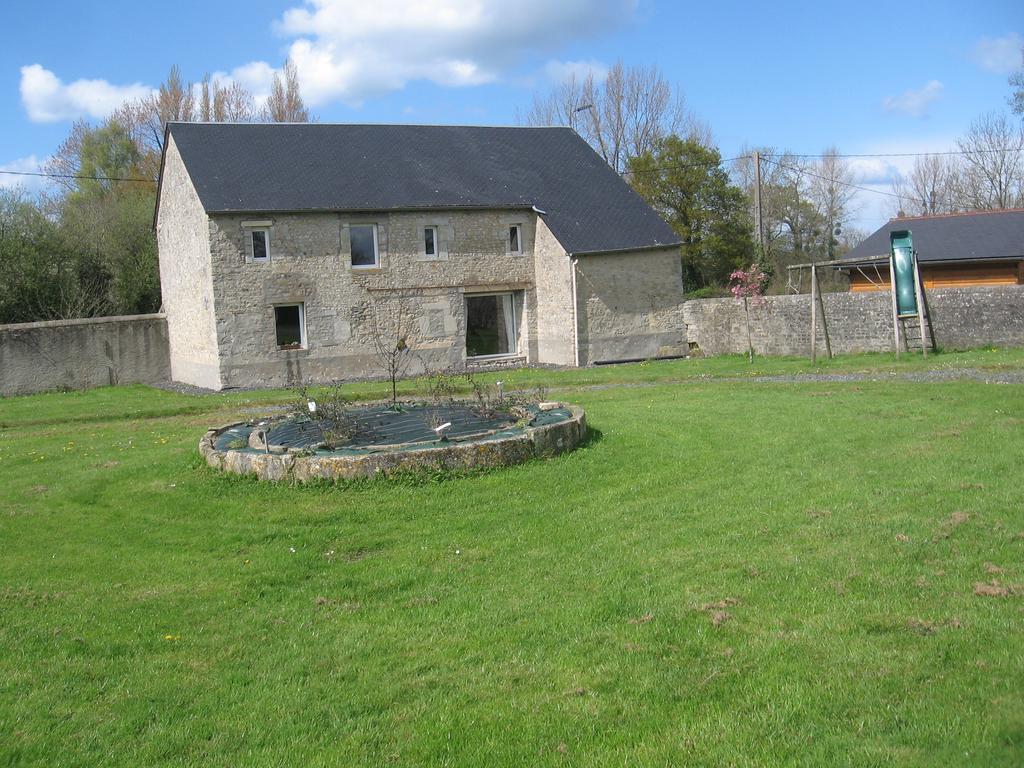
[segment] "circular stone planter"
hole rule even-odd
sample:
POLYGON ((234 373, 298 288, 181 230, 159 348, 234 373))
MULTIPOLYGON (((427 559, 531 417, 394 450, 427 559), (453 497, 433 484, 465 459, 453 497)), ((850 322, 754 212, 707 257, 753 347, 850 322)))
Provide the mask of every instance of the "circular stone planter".
MULTIPOLYGON (((363 442, 334 449, 315 446, 296 448, 274 442, 274 424, 243 422, 209 430, 200 441, 199 450, 210 467, 233 473, 255 475, 262 480, 300 482, 321 479, 331 480, 360 478, 411 472, 489 468, 517 464, 536 457, 549 457, 574 449, 586 436, 585 412, 581 407, 560 403, 544 403, 538 408, 531 409, 525 418, 478 432, 466 429, 457 437, 401 442, 363 442)), ((418 406, 426 415, 431 408, 418 406)), ((415 414, 415 405, 407 413, 415 414)))

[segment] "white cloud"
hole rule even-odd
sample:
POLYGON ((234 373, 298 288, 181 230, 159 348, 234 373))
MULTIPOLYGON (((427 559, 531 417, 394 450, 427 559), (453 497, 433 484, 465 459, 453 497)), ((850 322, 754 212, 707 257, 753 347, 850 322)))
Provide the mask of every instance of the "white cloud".
MULTIPOLYGON (((14 188, 19 187, 30 193, 37 192, 46 187, 49 183, 48 178, 37 176, 27 176, 4 173, 0 173, 0 188, 14 188)), ((27 172, 38 172, 45 161, 34 154, 5 163, 0 163, 0 171, 27 172)))
POLYGON ((942 96, 944 86, 939 80, 931 80, 919 89, 909 89, 899 96, 891 96, 884 99, 882 105, 887 112, 895 112, 905 114, 914 117, 925 117, 931 104, 942 96))
MULTIPOLYGON (((412 4, 402 0, 382 0, 369 4, 361 0, 308 0, 301 6, 286 11, 277 25, 278 32, 292 41, 288 52, 297 67, 304 98, 313 107, 338 99, 355 104, 369 97, 403 88, 410 81, 425 80, 452 87, 484 84, 501 78, 530 55, 559 50, 572 41, 597 35, 634 14, 637 0, 519 0, 513 9, 502 0, 424 0, 412 4)), ((576 66, 586 62, 569 62, 564 66, 576 66)))
POLYGON ((104 118, 128 100, 148 96, 153 89, 143 84, 115 85, 100 79, 81 79, 66 84, 51 71, 38 64, 21 67, 20 91, 22 102, 32 122, 54 122, 82 117, 104 118))
POLYGON ((556 60, 549 60, 544 67, 544 71, 548 79, 556 83, 564 83, 574 78, 578 81, 582 81, 592 75, 595 81, 602 82, 608 77, 608 67, 599 61, 593 60, 564 61, 556 60))
POLYGON ((850 224, 871 233, 897 213, 898 200, 889 194, 893 192, 892 183, 899 175, 908 175, 912 170, 917 154, 944 152, 957 149, 955 136, 934 135, 908 138, 895 138, 856 147, 848 150, 853 153, 901 156, 850 158, 849 163, 857 179, 857 184, 873 191, 858 190, 855 194, 856 213, 850 224))
POLYGON ((1024 57, 1021 52, 1024 47, 1024 38, 1015 31, 1002 37, 994 38, 982 38, 975 46, 972 53, 973 60, 984 70, 998 74, 1009 74, 1024 66, 1024 57))

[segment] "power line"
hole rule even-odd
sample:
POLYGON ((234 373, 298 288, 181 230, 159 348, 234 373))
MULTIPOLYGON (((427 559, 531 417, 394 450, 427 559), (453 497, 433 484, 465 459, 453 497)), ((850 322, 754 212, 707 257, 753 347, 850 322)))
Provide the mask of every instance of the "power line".
POLYGON ((743 155, 714 161, 708 161, 670 166, 662 166, 653 168, 636 170, 626 170, 620 175, 648 173, 653 173, 674 170, 682 170, 699 167, 715 167, 738 160, 745 159, 749 159, 751 155, 743 155))
POLYGON ((782 153, 788 157, 808 159, 837 158, 875 158, 898 157, 919 157, 937 155, 943 156, 1015 152, 1021 152, 1022 148, 1000 148, 983 149, 971 150, 956 150, 924 152, 890 153, 868 153, 806 154, 782 153))
MULTIPOLYGON (((835 154, 783 153, 784 157, 807 159, 840 158, 870 158, 944 156, 1014 152, 1022 152, 1021 148, 994 148, 990 149, 902 153, 839 153, 835 154)), ((157 184, 156 180, 138 177, 109 177, 25 171, 0 170, 0 174, 57 179, 68 179, 113 182, 131 182, 157 184)), ((700 167, 715 167, 740 160, 751 159, 751 155, 747 154, 713 161, 707 161, 635 170, 624 170, 621 175, 635 175, 677 170, 684 170, 700 167)), ((799 172, 829 180, 812 172, 789 165, 762 154, 761 160, 799 172)), ((897 197, 897 195, 844 182, 837 182, 865 191, 897 197)))
POLYGON ((876 189, 836 178, 829 178, 813 171, 809 171, 805 168, 800 168, 773 160, 769 158, 762 157, 761 160, 766 163, 770 163, 776 165, 780 168, 787 168, 798 173, 806 173, 807 175, 837 184, 841 184, 877 195, 884 195, 889 198, 904 199, 895 193, 889 193, 880 189, 876 189))
POLYGON ((0 170, 0 174, 21 176, 40 177, 59 179, 76 179, 98 181, 125 182, 142 182, 156 184, 156 180, 138 177, 109 177, 54 173, 22 171, 0 170))

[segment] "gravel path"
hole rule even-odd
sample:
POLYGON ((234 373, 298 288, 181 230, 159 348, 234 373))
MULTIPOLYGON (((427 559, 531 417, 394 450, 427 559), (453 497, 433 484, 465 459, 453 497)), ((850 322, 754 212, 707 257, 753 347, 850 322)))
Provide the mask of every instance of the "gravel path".
MULTIPOLYGON (((802 373, 781 375, 745 376, 722 376, 707 374, 691 377, 682 377, 675 381, 649 382, 624 382, 578 386, 572 385, 554 385, 548 388, 553 391, 584 390, 602 390, 616 388, 643 388, 668 385, 674 383, 712 382, 741 383, 824 383, 904 381, 925 382, 975 381, 991 384, 1024 384, 1024 369, 992 370, 973 368, 939 368, 927 370, 908 372, 882 371, 859 373, 802 373)), ((220 392, 177 382, 163 382, 151 385, 168 391, 192 395, 221 395, 249 391, 258 392, 267 388, 261 387, 236 387, 220 392)))
MULTIPOLYGON (((801 374, 747 377, 732 377, 717 379, 725 381, 751 381, 769 383, 838 382, 874 381, 879 382, 890 381, 941 382, 970 380, 993 384, 1024 384, 1024 370, 1009 370, 997 371, 972 368, 943 368, 910 372, 888 372, 817 374, 801 374)), ((707 377, 713 381, 716 377, 707 377)))

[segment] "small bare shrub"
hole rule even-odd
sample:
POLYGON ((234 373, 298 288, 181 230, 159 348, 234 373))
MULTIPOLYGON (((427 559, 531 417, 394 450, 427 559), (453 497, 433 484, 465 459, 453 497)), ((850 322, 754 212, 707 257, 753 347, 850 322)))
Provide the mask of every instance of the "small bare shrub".
POLYGON ((317 396, 307 384, 294 389, 295 400, 289 407, 289 414, 299 418, 304 417, 314 423, 319 430, 323 447, 331 449, 344 445, 364 432, 362 427, 352 412, 352 403, 342 392, 342 382, 336 381, 329 384, 325 390, 317 396))

